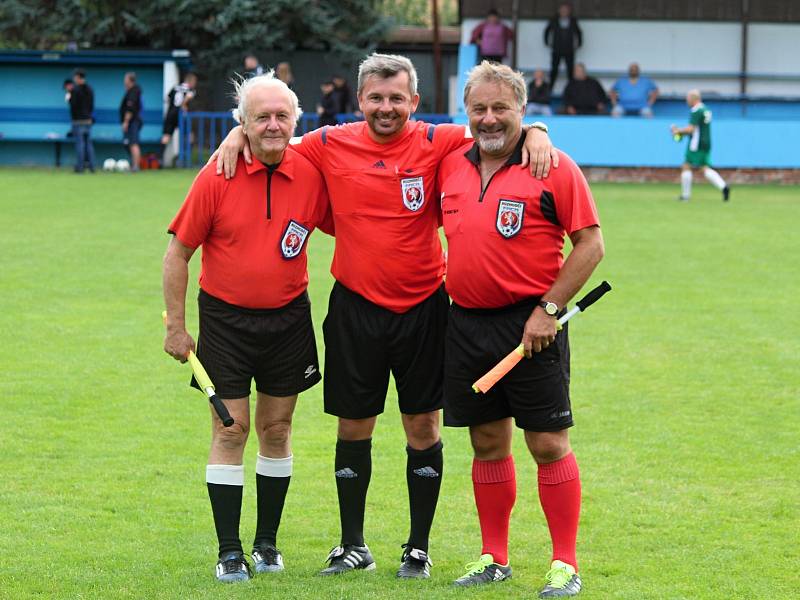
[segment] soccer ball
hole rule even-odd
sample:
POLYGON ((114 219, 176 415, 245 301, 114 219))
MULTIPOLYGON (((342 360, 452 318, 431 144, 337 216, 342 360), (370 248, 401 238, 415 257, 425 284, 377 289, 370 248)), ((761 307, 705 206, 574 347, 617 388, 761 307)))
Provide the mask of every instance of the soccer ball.
POLYGON ((130 170, 130 164, 128 160, 125 159, 121 159, 116 162, 115 167, 117 171, 122 172, 126 172, 130 170))
POLYGON ((116 163, 115 159, 111 158, 107 158, 103 163, 103 170, 106 171, 114 171, 116 167, 116 163))

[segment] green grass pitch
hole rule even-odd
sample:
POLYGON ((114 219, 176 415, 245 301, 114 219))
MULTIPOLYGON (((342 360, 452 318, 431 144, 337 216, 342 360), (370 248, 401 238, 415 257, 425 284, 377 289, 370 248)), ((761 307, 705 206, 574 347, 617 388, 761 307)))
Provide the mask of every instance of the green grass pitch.
MULTIPOLYGON (((0 439, 0 598, 460 598, 533 597, 549 562, 549 538, 537 499, 535 469, 517 432, 515 447, 519 486, 510 542, 514 579, 490 590, 453 590, 449 584, 481 550, 470 479, 471 456, 464 430, 444 430, 446 476, 432 536, 433 579, 400 583, 394 576, 408 526, 404 443, 393 391, 374 437, 374 470, 367 508, 366 537, 378 562, 377 572, 324 580, 314 576, 339 534, 333 465, 336 420, 322 413, 320 385, 300 398, 294 429, 295 471, 278 539, 288 570, 228 588, 213 580, 216 545, 204 481, 209 432, 207 400, 186 385, 188 370, 162 352, 161 260, 168 240, 164 231, 194 177, 190 171, 82 176, 44 170, 0 169, 0 319, 3 423, 0 439)), ((573 370, 572 394, 577 424, 570 435, 581 466, 584 495, 579 551, 586 600, 614 598, 797 598, 800 473, 800 318, 796 303, 800 293, 800 195, 794 187, 736 187, 727 206, 709 185, 697 185, 691 203, 678 203, 676 185, 594 185, 608 252, 590 284, 609 279, 615 290, 572 324, 573 370)), ((317 329, 325 314, 332 240, 317 232, 310 243, 311 292, 317 329)), ((245 460, 246 482, 241 534, 248 551, 255 525, 255 438, 251 438, 245 460)), ((189 321, 196 330, 196 259, 189 290, 189 321)))

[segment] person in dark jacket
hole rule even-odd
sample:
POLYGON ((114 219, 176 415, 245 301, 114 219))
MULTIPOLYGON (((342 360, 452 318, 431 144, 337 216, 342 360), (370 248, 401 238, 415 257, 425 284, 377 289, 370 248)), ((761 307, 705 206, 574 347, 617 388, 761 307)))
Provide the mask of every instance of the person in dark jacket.
POLYGON ((550 106, 551 96, 550 84, 544 79, 544 71, 541 69, 536 69, 533 77, 528 86, 528 103, 526 109, 526 116, 539 115, 549 116, 553 114, 550 106))
POLYGON ((75 142, 76 162, 74 169, 76 173, 82 173, 85 167, 89 168, 90 172, 94 172, 95 155, 93 144, 91 140, 91 128, 93 123, 94 99, 93 89, 86 83, 85 72, 81 69, 76 69, 73 74, 73 87, 69 97, 72 131, 73 138, 75 142))
POLYGON ((333 75, 332 80, 334 87, 332 94, 334 102, 335 114, 346 113, 353 113, 358 116, 361 114, 358 108, 358 104, 350 88, 346 79, 340 75, 333 75))
POLYGON ((601 84, 595 78, 587 76, 585 65, 581 63, 576 63, 574 71, 574 76, 564 89, 563 96, 565 111, 569 115, 593 115, 605 113, 608 102, 607 96, 601 84))
POLYGON ((547 24, 544 34, 545 45, 552 48, 550 83, 553 89, 558 73, 558 69, 562 58, 566 63, 567 73, 569 81, 573 80, 574 58, 576 49, 582 45, 582 33, 576 18, 572 15, 572 6, 565 2, 559 5, 558 12, 547 24))
POLYGON ((125 92, 120 105, 119 112, 123 141, 129 152, 131 168, 134 172, 139 170, 141 157, 140 140, 140 132, 143 124, 141 116, 142 106, 142 91, 136 80, 136 74, 132 72, 127 72, 124 77, 125 92))
POLYGON ((334 97, 334 85, 332 81, 326 81, 321 84, 322 95, 317 108, 317 113, 319 118, 317 127, 322 127, 328 125, 337 125, 336 110, 336 100, 334 97))

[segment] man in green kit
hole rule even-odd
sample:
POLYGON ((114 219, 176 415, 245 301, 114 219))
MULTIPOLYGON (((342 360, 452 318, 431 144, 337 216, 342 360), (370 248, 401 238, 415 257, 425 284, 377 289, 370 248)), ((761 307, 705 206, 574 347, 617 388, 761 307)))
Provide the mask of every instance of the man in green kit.
POLYGON ((686 101, 691 110, 689 124, 680 128, 674 125, 671 126, 672 135, 678 141, 685 136, 690 136, 681 173, 681 194, 678 200, 685 201, 690 200, 693 174, 692 168, 702 168, 704 177, 722 193, 724 201, 728 201, 730 196, 730 189, 718 172, 711 168, 710 161, 710 153, 711 145, 710 128, 712 113, 702 102, 699 90, 693 89, 687 93, 686 101))

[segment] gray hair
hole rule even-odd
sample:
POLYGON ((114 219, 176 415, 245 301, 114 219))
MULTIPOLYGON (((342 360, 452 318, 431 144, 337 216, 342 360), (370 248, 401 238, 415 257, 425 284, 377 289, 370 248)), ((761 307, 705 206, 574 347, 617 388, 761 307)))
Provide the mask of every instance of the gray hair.
POLYGON ((409 90, 412 97, 416 95, 418 82, 417 74, 415 68, 410 60, 404 56, 373 53, 361 62, 359 66, 357 88, 357 97, 361 95, 366 81, 370 76, 375 76, 381 79, 386 79, 394 76, 402 72, 408 73, 409 83, 409 90))
POLYGON ((247 101, 249 94, 253 89, 260 88, 274 88, 284 91, 289 97, 294 113, 295 125, 299 120, 302 112, 297 95, 282 81, 275 76, 274 70, 271 70, 266 73, 247 79, 239 76, 233 81, 235 92, 235 96, 238 100, 238 107, 233 110, 233 117, 236 122, 241 123, 247 119, 247 101))
POLYGON ((519 110, 527 105, 527 91, 524 79, 521 73, 515 71, 506 65, 483 60, 481 63, 470 70, 464 90, 464 104, 468 105, 468 98, 469 94, 474 87, 480 83, 497 83, 505 85, 511 88, 516 98, 519 110))

